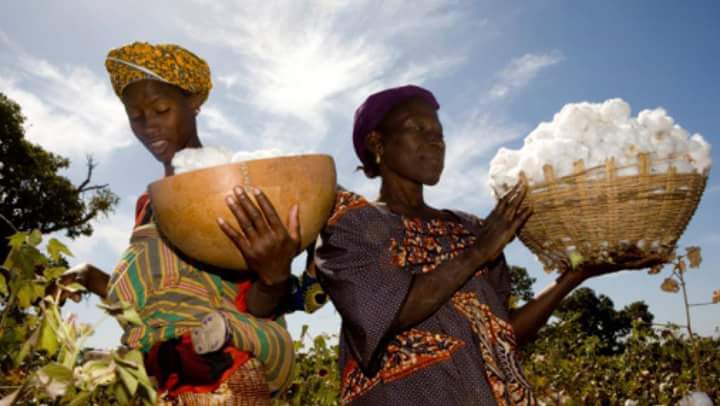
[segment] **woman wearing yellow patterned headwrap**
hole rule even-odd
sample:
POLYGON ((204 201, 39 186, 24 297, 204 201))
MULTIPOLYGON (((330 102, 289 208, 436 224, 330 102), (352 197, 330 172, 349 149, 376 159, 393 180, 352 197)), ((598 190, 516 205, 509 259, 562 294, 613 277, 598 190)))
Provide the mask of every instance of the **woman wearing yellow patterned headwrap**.
MULTIPOLYGON (((220 277, 176 254, 159 235, 153 221, 148 195, 144 194, 137 203, 136 224, 130 245, 108 284, 107 301, 111 303, 130 303, 143 321, 142 325, 124 326, 123 344, 146 352, 146 364, 149 374, 155 376, 162 391, 181 404, 205 403, 203 392, 217 400, 222 390, 227 401, 242 399, 248 404, 269 404, 269 393, 279 393, 289 382, 294 363, 294 353, 291 339, 280 323, 260 318, 278 316, 293 310, 315 310, 318 306, 302 300, 304 293, 318 286, 308 274, 299 279, 272 280, 268 275, 286 274, 297 249, 286 230, 256 229, 257 238, 263 238, 263 252, 257 253, 255 274, 235 275, 220 277)), ((200 148, 201 143, 197 133, 196 117, 212 86, 209 67, 201 58, 177 45, 154 45, 137 42, 111 51, 105 63, 115 92, 124 104, 133 133, 164 167, 166 177, 173 174, 172 159, 176 152, 186 148, 200 148)), ((267 213, 267 205, 254 206, 242 193, 235 193, 231 199, 231 211, 238 216, 267 213)), ((313 292, 312 297, 324 299, 322 292, 313 292)), ((259 202, 266 200, 262 194, 256 197, 259 202)))
POLYGON ((200 107, 206 100, 212 87, 209 67, 206 62, 189 51, 176 45, 153 45, 138 42, 110 51, 105 62, 114 90, 125 106, 133 133, 164 166, 166 176, 173 173, 171 161, 176 152, 185 148, 200 148, 201 144, 197 134, 196 117, 200 107))

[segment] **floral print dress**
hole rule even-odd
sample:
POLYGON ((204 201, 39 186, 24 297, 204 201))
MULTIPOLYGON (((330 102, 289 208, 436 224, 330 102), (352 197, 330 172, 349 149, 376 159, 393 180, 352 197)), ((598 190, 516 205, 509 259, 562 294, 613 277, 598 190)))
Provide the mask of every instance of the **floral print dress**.
POLYGON ((319 240, 316 252, 318 278, 342 317, 340 344, 341 392, 343 404, 367 405, 534 405, 535 401, 520 368, 513 330, 508 321, 507 303, 510 292, 510 276, 503 258, 485 269, 481 269, 433 315, 415 326, 389 339, 384 339, 405 300, 415 274, 434 272, 441 263, 456 256, 474 243, 482 221, 468 214, 453 211, 456 221, 411 219, 393 213, 383 206, 370 203, 360 196, 342 190, 338 195, 335 209, 319 240))

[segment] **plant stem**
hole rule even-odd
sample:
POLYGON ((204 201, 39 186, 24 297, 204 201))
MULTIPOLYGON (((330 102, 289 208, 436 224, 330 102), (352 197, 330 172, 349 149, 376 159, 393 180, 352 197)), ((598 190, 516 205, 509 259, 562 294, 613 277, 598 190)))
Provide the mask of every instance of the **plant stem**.
POLYGON ((5 307, 2 312, 2 317, 0 320, 0 328, 2 328, 3 327, 7 316, 12 309, 15 304, 16 296, 14 291, 13 291, 5 307))
POLYGON ((706 306, 708 305, 719 304, 715 302, 706 302, 704 303, 697 303, 689 304, 690 307, 701 306, 706 306))
POLYGON ((692 347, 696 373, 696 386, 698 390, 702 391, 703 389, 701 374, 701 367, 699 349, 692 330, 690 312, 690 305, 688 299, 686 284, 684 278, 683 272, 677 272, 676 274, 680 281, 682 289, 687 323, 686 327, 688 331, 690 342, 692 347))

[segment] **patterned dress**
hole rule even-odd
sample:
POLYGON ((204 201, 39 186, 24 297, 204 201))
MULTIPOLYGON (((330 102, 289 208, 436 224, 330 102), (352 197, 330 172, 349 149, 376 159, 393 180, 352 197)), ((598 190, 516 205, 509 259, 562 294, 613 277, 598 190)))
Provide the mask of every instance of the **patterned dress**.
POLYGON ((370 203, 361 197, 348 192, 339 192, 334 212, 321 236, 316 254, 318 278, 342 317, 342 326, 340 339, 342 380, 342 400, 346 405, 535 405, 535 400, 519 366, 514 333, 508 321, 507 301, 510 291, 510 276, 503 258, 487 269, 481 269, 433 315, 412 328, 384 341, 386 333, 398 314, 412 283, 413 275, 432 272, 444 261, 453 258, 475 242, 482 220, 464 213, 452 212, 458 221, 412 219, 394 214, 384 207, 370 203), (364 371, 361 366, 380 358, 378 372, 364 371))
MULTIPOLYGON (((249 360, 253 361, 248 365, 259 365, 264 373, 266 391, 273 394, 281 392, 293 378, 295 354, 292 340, 285 328, 282 316, 274 320, 256 318, 246 312, 245 298, 253 279, 228 281, 213 273, 206 272, 181 257, 160 235, 153 218, 147 195, 142 195, 138 202, 136 220, 129 246, 111 275, 105 304, 112 306, 129 306, 141 323, 120 322, 124 332, 121 341, 126 346, 148 353, 160 343, 175 339, 189 340, 190 329, 200 326, 201 320, 210 313, 220 312, 229 323, 232 351, 234 365, 225 372, 223 380, 232 381, 229 376, 249 360)), ((302 277, 291 277, 292 294, 278 311, 280 315, 297 310, 313 312, 325 303, 324 294, 314 278, 303 272, 302 277)), ((182 386, 172 392, 193 392, 214 390, 224 382, 217 382, 207 387, 182 386)))

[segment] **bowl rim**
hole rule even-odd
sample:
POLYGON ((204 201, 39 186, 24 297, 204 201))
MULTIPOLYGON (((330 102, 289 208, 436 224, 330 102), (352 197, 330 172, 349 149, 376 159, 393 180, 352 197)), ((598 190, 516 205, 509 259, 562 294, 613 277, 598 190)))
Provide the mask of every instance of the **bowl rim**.
POLYGON ((245 164, 271 160, 286 159, 311 158, 327 158, 334 164, 334 159, 331 154, 317 153, 309 153, 307 154, 285 155, 247 160, 243 161, 233 162, 205 167, 177 174, 175 174, 158 179, 148 184, 148 192, 152 186, 163 182, 167 182, 173 179, 176 179, 185 175, 196 174, 205 171, 217 170, 218 168, 228 167, 240 164, 245 164))

